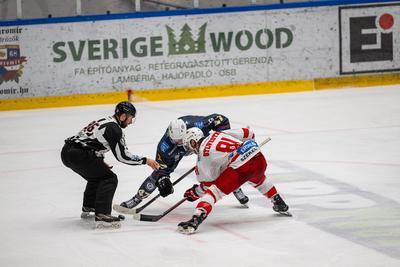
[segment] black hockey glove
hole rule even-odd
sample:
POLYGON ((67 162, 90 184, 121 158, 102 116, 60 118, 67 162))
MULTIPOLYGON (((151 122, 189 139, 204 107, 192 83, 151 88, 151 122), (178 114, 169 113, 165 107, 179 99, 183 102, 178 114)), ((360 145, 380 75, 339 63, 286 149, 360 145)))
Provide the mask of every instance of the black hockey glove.
POLYGON ((157 181, 156 185, 158 188, 161 196, 164 197, 168 196, 168 195, 173 193, 174 191, 173 186, 170 180, 170 177, 168 176, 163 176, 157 181))

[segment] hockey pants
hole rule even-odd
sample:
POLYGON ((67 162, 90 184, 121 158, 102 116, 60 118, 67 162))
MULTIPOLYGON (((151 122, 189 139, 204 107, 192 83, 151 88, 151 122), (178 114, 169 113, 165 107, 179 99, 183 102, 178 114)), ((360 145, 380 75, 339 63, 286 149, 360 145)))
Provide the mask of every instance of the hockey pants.
POLYGON ((85 179, 87 183, 84 193, 83 202, 83 206, 87 207, 94 208, 96 213, 111 214, 112 201, 117 187, 118 182, 117 175, 110 170, 109 166, 105 164, 103 158, 97 157, 93 151, 83 149, 74 144, 65 144, 61 153, 61 158, 65 166, 71 169, 85 179))
POLYGON ((254 187, 261 193, 269 198, 273 196, 277 193, 276 189, 271 182, 267 181, 265 174, 267 163, 262 153, 259 153, 243 165, 236 169, 229 167, 224 171, 220 175, 216 180, 210 183, 203 183, 208 188, 198 204, 196 208, 203 208, 208 214, 211 212, 213 204, 226 195, 230 194, 246 182, 250 184, 254 187))

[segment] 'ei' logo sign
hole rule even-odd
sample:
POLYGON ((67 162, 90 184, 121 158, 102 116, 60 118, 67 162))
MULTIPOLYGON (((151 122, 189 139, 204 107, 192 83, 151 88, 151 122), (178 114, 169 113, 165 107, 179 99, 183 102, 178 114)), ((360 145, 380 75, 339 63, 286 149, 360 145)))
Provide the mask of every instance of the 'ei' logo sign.
POLYGON ((400 4, 394 4, 392 5, 383 5, 348 7, 343 7, 339 8, 340 29, 340 74, 347 74, 394 71, 400 69, 399 47, 399 36, 400 4))

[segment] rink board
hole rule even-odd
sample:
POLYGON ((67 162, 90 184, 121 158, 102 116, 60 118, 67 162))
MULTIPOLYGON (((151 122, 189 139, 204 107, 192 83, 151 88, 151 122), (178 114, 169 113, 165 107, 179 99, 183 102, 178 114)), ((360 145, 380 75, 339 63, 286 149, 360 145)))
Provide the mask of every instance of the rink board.
POLYGON ((164 100, 235 95, 292 92, 349 86, 387 84, 399 83, 400 53, 398 44, 400 40, 400 4, 393 1, 330 1, 294 4, 202 9, 170 12, 157 12, 92 16, 0 22, 0 110, 109 103, 126 98, 126 90, 134 90, 137 100, 164 100))
MULTIPOLYGON (((358 87, 360 88, 372 86, 400 84, 400 74, 391 74, 389 75, 383 75, 352 77, 316 79, 312 81, 295 81, 271 82, 236 85, 224 85, 203 87, 183 88, 152 90, 133 90, 131 99, 135 102, 185 99, 204 98, 258 94, 286 93, 330 89, 336 89, 352 87, 358 87)), ((0 110, 14 110, 44 108, 71 106, 88 105, 109 104, 127 100, 129 97, 128 92, 114 92, 112 93, 102 93, 84 94, 64 96, 57 96, 26 98, 4 100, 0 100, 0 110)))

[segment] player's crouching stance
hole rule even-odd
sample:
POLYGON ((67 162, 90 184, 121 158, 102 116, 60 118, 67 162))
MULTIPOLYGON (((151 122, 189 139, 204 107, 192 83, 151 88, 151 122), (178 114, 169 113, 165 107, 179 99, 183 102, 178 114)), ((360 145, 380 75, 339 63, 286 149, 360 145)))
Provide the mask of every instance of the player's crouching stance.
POLYGON ((104 154, 111 150, 117 160, 123 163, 134 166, 146 164, 153 169, 158 169, 159 165, 155 160, 130 153, 127 147, 124 134, 123 129, 133 123, 136 117, 136 108, 129 102, 124 101, 117 104, 114 115, 94 121, 84 128, 77 134, 69 138, 67 138, 61 152, 61 158, 64 165, 79 175, 87 181, 84 193, 81 218, 91 218, 94 212, 96 228, 109 227, 116 228, 120 228, 120 220, 123 220, 123 216, 111 216, 111 205, 118 182, 117 176, 104 161, 104 154))
MULTIPOLYGON (((160 169, 154 171, 142 184, 135 195, 130 199, 121 203, 120 205, 114 205, 114 209, 119 212, 129 214, 135 213, 135 208, 142 200, 146 198, 158 187, 161 196, 166 197, 174 192, 173 185, 170 180, 170 176, 175 170, 183 157, 191 155, 193 152, 188 150, 183 144, 183 139, 188 128, 196 127, 202 131, 206 137, 213 131, 221 131, 230 129, 230 123, 228 118, 221 114, 214 113, 207 116, 195 116, 191 115, 183 116, 171 122, 158 144, 156 155, 156 159, 160 166, 160 169)), ((235 196, 242 205, 246 205, 249 200, 239 187, 234 193, 235 196)))
POLYGON ((231 193, 247 181, 260 192, 272 201, 274 211, 291 216, 288 212, 288 207, 277 192, 273 184, 266 179, 265 173, 267 165, 266 160, 260 150, 259 146, 254 140, 254 135, 252 131, 246 128, 234 130, 227 130, 223 132, 216 132, 205 139, 202 133, 198 128, 189 128, 184 139, 185 145, 191 149, 198 155, 196 170, 197 180, 201 183, 187 190, 184 195, 189 201, 194 201, 200 199, 193 216, 189 221, 181 222, 178 226, 178 231, 185 234, 190 234, 196 231, 198 227, 207 217, 211 212, 214 204, 225 196, 231 193))

